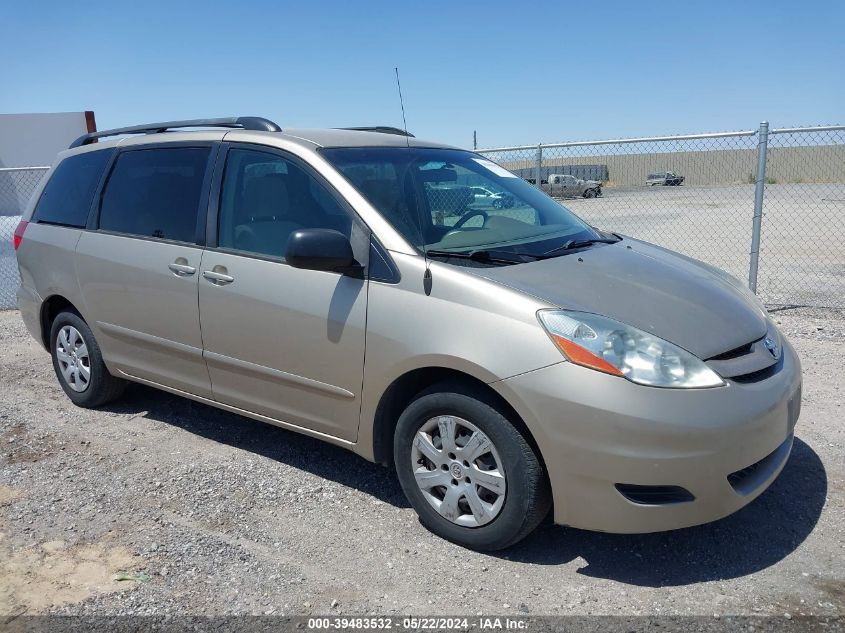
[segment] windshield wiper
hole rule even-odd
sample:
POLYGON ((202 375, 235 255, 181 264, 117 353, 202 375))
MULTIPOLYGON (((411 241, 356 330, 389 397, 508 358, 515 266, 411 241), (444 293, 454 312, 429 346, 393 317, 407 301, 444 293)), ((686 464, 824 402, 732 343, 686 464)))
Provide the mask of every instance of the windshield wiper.
POLYGON ((602 238, 595 238, 593 239, 569 240, 558 246, 543 253, 542 256, 547 256, 562 252, 585 247, 598 243, 615 243, 622 240, 618 239, 602 238))
POLYGON ((457 252, 433 249, 435 250, 427 250, 426 255, 434 257, 449 257, 470 260, 485 263, 518 264, 527 261, 522 258, 526 256, 535 257, 532 255, 517 253, 512 253, 518 258, 510 258, 498 256, 504 251, 493 251, 484 249, 480 249, 467 252, 457 252))

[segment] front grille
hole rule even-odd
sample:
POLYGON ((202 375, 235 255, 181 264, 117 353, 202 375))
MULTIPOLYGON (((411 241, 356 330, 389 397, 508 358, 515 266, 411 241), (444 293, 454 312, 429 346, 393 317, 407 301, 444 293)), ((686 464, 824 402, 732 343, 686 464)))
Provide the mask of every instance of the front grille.
POLYGON ((752 351, 754 342, 752 342, 712 357, 708 360, 731 360, 751 353, 752 351))
POLYGON ((746 495, 757 489, 777 468, 781 466, 788 456, 792 446, 793 436, 789 435, 783 443, 761 460, 734 472, 730 473, 727 477, 728 482, 737 493, 746 495))
POLYGON ((705 361, 709 367, 723 378, 732 380, 738 383, 752 383, 767 379, 776 373, 782 366, 783 355, 778 359, 774 358, 764 345, 762 338, 714 356, 705 361))
POLYGON ((758 382, 766 379, 776 374, 780 366, 780 363, 775 363, 769 367, 746 374, 731 377, 731 380, 744 384, 758 382))
POLYGON ((762 460, 728 475, 728 481, 735 490, 741 486, 751 476, 760 469, 762 460))
POLYGON ((665 505, 689 502, 694 500, 694 496, 688 491, 680 486, 664 485, 646 485, 624 484, 616 483, 615 487, 625 498, 634 503, 642 505, 665 505))

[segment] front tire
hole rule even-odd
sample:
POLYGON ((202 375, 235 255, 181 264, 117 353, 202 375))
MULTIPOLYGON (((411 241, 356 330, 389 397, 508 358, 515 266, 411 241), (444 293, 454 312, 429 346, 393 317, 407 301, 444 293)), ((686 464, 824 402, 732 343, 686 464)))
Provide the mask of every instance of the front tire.
POLYGON ((399 480, 409 501, 418 514, 422 524, 438 536, 472 549, 490 551, 506 548, 527 536, 548 513, 551 503, 549 485, 542 464, 523 434, 501 413, 487 394, 458 384, 442 383, 425 391, 412 402, 399 418, 394 437, 394 459, 399 480))
POLYGON ((123 392, 127 383, 111 375, 103 362, 101 351, 88 324, 74 311, 63 311, 57 315, 52 324, 50 336, 50 349, 55 372, 62 389, 75 405, 86 408, 93 408, 117 399, 123 392))

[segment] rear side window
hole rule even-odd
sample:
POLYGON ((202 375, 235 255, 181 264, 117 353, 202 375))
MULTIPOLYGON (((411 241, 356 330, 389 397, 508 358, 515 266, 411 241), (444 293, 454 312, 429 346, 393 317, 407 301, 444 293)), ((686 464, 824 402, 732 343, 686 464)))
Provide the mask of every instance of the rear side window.
POLYGON ((186 242, 195 242, 201 194, 210 148, 160 148, 154 149, 127 151, 120 154, 110 175, 101 201, 99 229, 138 236, 186 242))
POLYGON ((95 190, 111 155, 111 151, 94 151, 68 157, 55 168, 36 206, 32 221, 80 228, 85 226, 95 190))

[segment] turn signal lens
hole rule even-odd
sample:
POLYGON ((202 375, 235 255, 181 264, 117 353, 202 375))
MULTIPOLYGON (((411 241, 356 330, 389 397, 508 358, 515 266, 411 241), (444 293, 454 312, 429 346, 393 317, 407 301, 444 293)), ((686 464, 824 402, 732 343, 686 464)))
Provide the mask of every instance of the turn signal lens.
POLYGON ((18 250, 19 247, 22 241, 25 230, 28 224, 28 222, 24 220, 21 220, 16 228, 14 232, 13 240, 14 250, 18 250))
POLYGON ((585 348, 562 337, 554 334, 552 336, 554 341, 563 353, 570 361, 583 366, 592 368, 612 375, 623 376, 621 371, 606 361, 591 352, 585 348))

